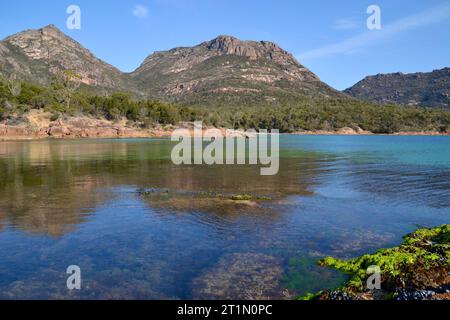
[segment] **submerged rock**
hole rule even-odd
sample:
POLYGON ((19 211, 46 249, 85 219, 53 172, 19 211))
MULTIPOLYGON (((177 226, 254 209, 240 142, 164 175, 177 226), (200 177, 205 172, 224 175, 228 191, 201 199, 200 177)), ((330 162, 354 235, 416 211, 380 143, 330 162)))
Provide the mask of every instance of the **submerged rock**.
POLYGON ((243 253, 237 253, 224 256, 214 268, 199 278, 195 280, 193 285, 194 291, 193 296, 197 299, 225 299, 256 300, 279 299, 284 298, 282 290, 278 287, 283 275, 283 270, 280 262, 275 257, 263 254, 243 253))

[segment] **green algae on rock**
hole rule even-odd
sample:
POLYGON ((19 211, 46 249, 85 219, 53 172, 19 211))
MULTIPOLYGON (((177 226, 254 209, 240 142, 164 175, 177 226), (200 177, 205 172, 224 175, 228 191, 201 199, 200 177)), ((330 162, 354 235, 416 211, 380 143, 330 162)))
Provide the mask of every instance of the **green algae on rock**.
MULTIPOLYGON (((404 237, 403 243, 397 247, 380 250, 373 254, 366 255, 350 260, 344 260, 328 257, 319 261, 320 266, 333 268, 347 274, 351 277, 345 286, 337 291, 344 294, 351 299, 390 299, 395 298, 397 292, 402 291, 411 292, 441 288, 450 284, 450 264, 449 260, 450 254, 450 224, 434 228, 426 228, 420 229, 404 237), (370 275, 366 271, 372 266, 378 266, 381 272, 381 288, 376 297, 370 290, 366 289, 366 282, 370 275)), ((317 295, 309 295, 300 299, 330 299, 330 292, 325 292, 317 295)))
POLYGON ((254 196, 247 194, 237 194, 239 195, 234 195, 230 197, 230 200, 237 201, 249 201, 253 200, 262 201, 269 201, 274 200, 270 197, 264 196, 254 196))
POLYGON ((144 197, 159 195, 163 194, 164 195, 172 194, 175 196, 194 196, 198 198, 206 198, 218 200, 229 201, 241 202, 252 201, 271 201, 275 199, 268 196, 262 195, 240 194, 224 195, 226 194, 219 193, 212 191, 187 191, 173 190, 152 188, 150 189, 139 189, 136 191, 139 196, 144 197))

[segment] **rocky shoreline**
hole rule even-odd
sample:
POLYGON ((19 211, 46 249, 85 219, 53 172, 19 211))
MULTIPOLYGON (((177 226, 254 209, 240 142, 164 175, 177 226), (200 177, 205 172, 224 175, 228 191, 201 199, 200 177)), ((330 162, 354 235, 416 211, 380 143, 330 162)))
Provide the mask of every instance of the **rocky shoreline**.
POLYGON ((0 140, 29 140, 51 138, 63 139, 86 138, 118 138, 123 137, 136 138, 159 137, 169 133, 161 127, 149 129, 145 129, 139 128, 130 124, 125 120, 115 122, 102 119, 97 119, 84 116, 76 117, 61 117, 57 119, 52 119, 51 113, 42 112, 33 110, 20 119, 19 123, 0 123, 0 140))
MULTIPOLYGON (((177 126, 169 125, 164 126, 158 125, 150 128, 146 128, 135 123, 130 122, 125 119, 118 121, 111 121, 104 119, 98 119, 85 116, 71 117, 66 116, 53 119, 51 113, 35 110, 33 110, 18 120, 0 123, 0 141, 11 140, 30 140, 51 138, 60 139, 93 138, 153 138, 170 137, 172 133, 175 129, 182 128, 193 131, 193 123, 183 123, 177 126)), ((346 128, 348 127, 333 131, 327 131, 323 130, 313 131, 301 131, 289 133, 293 135, 376 135, 374 133, 357 128, 346 128)), ((435 136, 439 136, 450 135, 450 132, 443 133, 435 131, 420 131, 416 132, 404 132, 394 133, 390 135, 435 136)), ((247 136, 244 132, 237 130, 232 133, 237 136, 247 136)), ((230 135, 225 128, 218 128, 225 135, 230 135)))
POLYGON ((333 268, 347 274, 350 278, 344 287, 329 291, 324 291, 298 298, 302 300, 396 300, 400 301, 407 300, 450 300, 450 224, 430 229, 427 228, 421 229, 404 237, 403 243, 397 247, 380 250, 373 254, 366 255, 350 260, 342 260, 330 257, 321 260, 317 263, 323 267, 333 268), (379 287, 369 288, 368 283, 375 267, 379 271, 379 287))
POLYGON ((376 133, 360 129, 347 128, 343 128, 335 131, 327 131, 323 130, 313 131, 303 131, 291 133, 293 135, 347 135, 351 136, 364 135, 369 135, 374 136, 372 135, 384 136, 382 135, 391 136, 449 136, 450 132, 426 131, 404 131, 387 134, 388 133, 376 133))

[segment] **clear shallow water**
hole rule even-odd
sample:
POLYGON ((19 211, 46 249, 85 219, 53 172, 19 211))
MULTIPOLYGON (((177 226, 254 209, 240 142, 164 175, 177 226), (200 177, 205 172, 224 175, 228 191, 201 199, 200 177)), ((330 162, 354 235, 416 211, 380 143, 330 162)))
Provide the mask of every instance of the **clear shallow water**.
POLYGON ((317 267, 314 261, 329 255, 348 258, 400 243, 401 236, 420 226, 433 226, 450 222, 450 141, 448 137, 326 136, 282 136, 281 140, 282 156, 279 175, 272 177, 260 177, 258 168, 243 166, 173 166, 170 161, 171 144, 164 140, 105 140, 0 142, 0 299, 41 299, 52 298, 79 299, 210 299, 283 298, 336 286, 346 279, 338 273, 317 267), (66 267, 77 264, 82 270, 82 291, 69 292, 66 287, 66 267), (225 200, 228 195, 245 193, 273 197, 272 201, 240 204, 225 200), (141 189, 157 191, 144 196, 138 194, 141 189))

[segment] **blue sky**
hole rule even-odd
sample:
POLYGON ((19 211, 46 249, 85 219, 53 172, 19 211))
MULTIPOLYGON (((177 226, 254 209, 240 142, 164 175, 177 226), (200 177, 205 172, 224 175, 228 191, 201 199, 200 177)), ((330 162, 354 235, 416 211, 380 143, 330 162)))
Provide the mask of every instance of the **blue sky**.
POLYGON ((192 46, 222 34, 232 35, 245 40, 269 40, 275 42, 293 54, 324 81, 338 89, 346 89, 367 75, 380 73, 429 71, 450 66, 450 1, 436 0, 309 0, 102 0, 42 0, 38 1, 24 0, 5 0, 0 3, 0 38, 27 29, 39 28, 52 23, 85 46, 100 58, 124 71, 132 71, 152 52, 180 46, 192 46), (382 29, 370 31, 366 25, 368 5, 377 4, 381 9, 382 29), (81 30, 70 30, 66 29, 67 7, 73 3, 81 8, 81 30))

